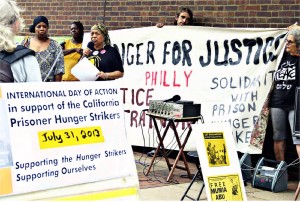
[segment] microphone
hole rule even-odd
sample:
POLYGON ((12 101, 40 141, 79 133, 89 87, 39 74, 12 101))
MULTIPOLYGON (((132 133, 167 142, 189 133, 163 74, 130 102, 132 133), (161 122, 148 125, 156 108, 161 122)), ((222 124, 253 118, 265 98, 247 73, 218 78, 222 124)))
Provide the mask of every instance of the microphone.
MULTIPOLYGON (((87 48, 85 48, 90 50, 90 53, 94 51, 95 49, 94 48, 94 44, 91 40, 87 45, 87 48)), ((87 55, 82 52, 82 55, 80 59, 79 60, 83 59, 84 57, 88 57, 88 55, 87 55)))
POLYGON ((165 102, 176 102, 180 100, 182 98, 178 95, 174 95, 172 98, 162 101, 165 102))
POLYGON ((61 42, 60 44, 62 48, 64 48, 66 43, 67 42, 61 42))
POLYGON ((95 49, 94 48, 94 44, 91 40, 87 45, 87 49, 88 48, 91 50, 95 49))

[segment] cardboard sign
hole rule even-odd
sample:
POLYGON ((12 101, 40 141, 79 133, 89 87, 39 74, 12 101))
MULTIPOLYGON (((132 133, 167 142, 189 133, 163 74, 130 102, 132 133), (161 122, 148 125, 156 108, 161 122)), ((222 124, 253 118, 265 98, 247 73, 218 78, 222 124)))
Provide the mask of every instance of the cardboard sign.
MULTIPOLYGON (((118 81, 109 82, 64 82, 42 83, 23 83, 1 84, 2 97, 1 102, 1 120, 0 139, 1 146, 0 167, 0 176, 6 176, 0 178, 0 184, 6 186, 0 186, 0 195, 12 195, 75 185, 92 182, 100 182, 105 180, 107 184, 112 179, 125 178, 134 176, 136 180, 132 186, 138 186, 138 183, 132 149, 126 138, 124 119, 124 114, 118 81)), ((116 184, 110 189, 115 189, 124 185, 116 184)), ((103 190, 108 189, 104 186, 103 190)))
POLYGON ((213 201, 223 200, 230 201, 242 201, 246 200, 246 195, 238 157, 235 143, 230 126, 229 124, 193 124, 194 141, 196 142, 198 155, 200 161, 203 178, 205 185, 206 193, 208 200, 213 201))

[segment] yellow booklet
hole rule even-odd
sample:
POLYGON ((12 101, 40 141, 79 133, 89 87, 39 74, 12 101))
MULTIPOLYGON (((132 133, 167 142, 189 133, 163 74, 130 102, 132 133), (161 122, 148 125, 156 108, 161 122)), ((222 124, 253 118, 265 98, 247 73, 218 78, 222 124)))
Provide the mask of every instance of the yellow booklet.
POLYGON ((204 139, 206 150, 208 160, 209 164, 210 167, 221 166, 229 166, 230 164, 227 150, 226 143, 223 132, 203 132, 204 139))
POLYGON ((241 181, 238 175, 239 174, 228 174, 230 175, 210 176, 208 178, 208 182, 210 189, 210 193, 212 201, 220 200, 227 201, 243 201, 243 197, 241 185, 241 181))

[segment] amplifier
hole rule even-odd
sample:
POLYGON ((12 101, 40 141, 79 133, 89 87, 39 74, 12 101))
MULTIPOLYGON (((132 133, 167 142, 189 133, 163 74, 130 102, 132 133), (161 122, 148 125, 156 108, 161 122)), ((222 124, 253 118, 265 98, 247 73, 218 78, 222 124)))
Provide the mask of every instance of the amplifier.
POLYGON ((287 165, 285 161, 279 161, 269 160, 262 157, 257 163, 253 176, 252 181, 252 185, 253 187, 271 191, 274 192, 279 192, 287 190, 287 184, 288 180, 287 171, 287 165))
POLYGON ((193 101, 182 101, 182 100, 175 102, 165 102, 162 100, 150 100, 149 107, 149 113, 159 116, 164 116, 172 118, 181 118, 192 117, 196 117, 201 115, 201 104, 194 104, 193 101))

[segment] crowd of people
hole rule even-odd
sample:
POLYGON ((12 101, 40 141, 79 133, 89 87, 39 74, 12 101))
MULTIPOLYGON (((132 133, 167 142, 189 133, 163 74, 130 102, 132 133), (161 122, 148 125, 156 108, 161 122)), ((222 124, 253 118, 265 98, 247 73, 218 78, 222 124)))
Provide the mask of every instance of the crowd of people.
MULTIPOLYGON (((124 74, 124 70, 121 58, 119 52, 111 44, 110 38, 106 26, 101 23, 93 25, 90 29, 90 41, 84 51, 82 46, 84 29, 82 23, 78 21, 72 22, 70 27, 71 37, 60 44, 49 37, 48 32, 50 25, 46 16, 37 16, 28 30, 35 36, 25 38, 21 43, 22 47, 14 42, 14 38, 24 27, 23 19, 21 17, 21 10, 14 0, 2 0, 0 7, 0 51, 6 54, 19 54, 18 50, 26 48, 33 50, 35 54, 29 51, 17 60, 11 63, 11 69, 14 82, 40 82, 79 81, 76 77, 72 75, 71 70, 83 57, 87 57, 99 71, 97 75, 97 81, 112 80, 122 78, 124 74)), ((275 156, 276 160, 280 161, 284 160, 286 144, 286 140, 293 130, 294 126, 295 108, 295 89, 300 86, 300 26, 296 25, 292 25, 287 28, 289 31, 287 35, 285 46, 285 51, 279 66, 274 75, 273 89, 270 98, 269 107, 273 130, 274 148, 275 156)), ((187 8, 182 8, 175 16, 174 25, 178 26, 193 25, 193 12, 187 8)), ((300 159, 300 140, 299 136, 293 135, 293 141, 296 146, 296 151, 300 159)), ((156 26, 162 28, 165 23, 157 23, 156 26)))
MULTIPOLYGON (((21 60, 12 64, 12 69, 14 77, 14 82, 42 81, 47 82, 74 81, 79 81, 71 72, 72 68, 84 57, 87 57, 90 62, 100 71, 96 76, 96 81, 111 80, 122 78, 124 74, 124 70, 121 58, 119 52, 111 44, 107 28, 104 24, 100 23, 93 25, 90 30, 91 41, 88 43, 87 48, 83 49, 82 45, 84 33, 84 25, 79 21, 72 22, 70 28, 71 38, 67 39, 61 44, 49 37, 48 33, 50 25, 46 16, 36 16, 29 28, 29 32, 34 33, 34 36, 29 37, 25 37, 21 44, 22 46, 34 51, 34 54, 28 55, 21 59, 26 62, 22 65, 18 65, 21 60), (27 74, 28 66, 31 66, 30 73, 27 74), (24 74, 23 77, 27 77, 21 79, 19 74, 24 74), (24 68, 23 72, 20 68, 24 68)), ((21 10, 14 0, 5 0, 1 6, 2 14, 1 18, 2 32, 0 37, 4 39, 0 49, 2 51, 12 52, 17 48, 13 39, 25 26, 21 17, 21 10), (8 13, 11 9, 15 12, 8 13), (11 24, 7 23, 6 21, 10 22, 11 24)), ((174 25, 180 26, 189 25, 193 25, 193 12, 188 8, 182 8, 175 16, 174 25)), ((157 27, 162 28, 165 23, 157 23, 157 27)))
POLYGON ((95 76, 96 81, 111 80, 117 79, 123 77, 124 70, 120 55, 116 48, 112 47, 106 26, 100 22, 91 27, 91 40, 87 47, 84 51, 82 45, 84 31, 84 27, 80 21, 72 22, 70 28, 71 34, 71 38, 66 40, 60 44, 49 36, 48 32, 50 25, 46 16, 38 16, 34 18, 32 25, 29 26, 29 31, 35 35, 31 37, 25 37, 18 47, 14 41, 14 37, 23 30, 25 26, 21 17, 21 10, 14 0, 2 0, 0 7, 1 11, 0 18, 0 51, 5 52, 5 54, 16 55, 21 47, 33 51, 21 56, 19 60, 15 61, 11 64, 11 68, 14 82, 25 82, 38 81, 49 82, 72 81, 79 81, 71 72, 72 68, 85 56, 100 72, 95 76))

